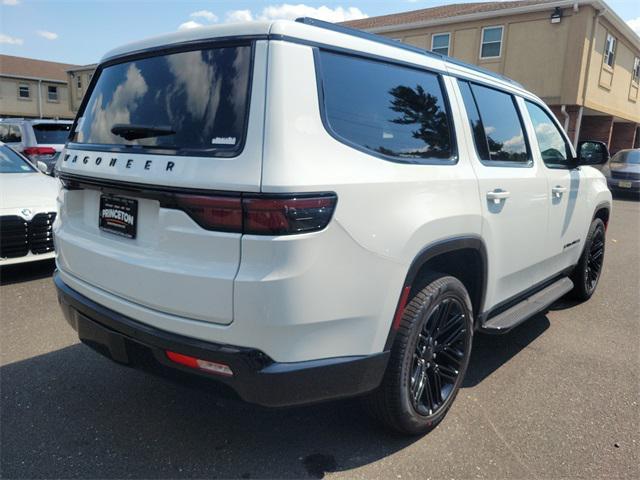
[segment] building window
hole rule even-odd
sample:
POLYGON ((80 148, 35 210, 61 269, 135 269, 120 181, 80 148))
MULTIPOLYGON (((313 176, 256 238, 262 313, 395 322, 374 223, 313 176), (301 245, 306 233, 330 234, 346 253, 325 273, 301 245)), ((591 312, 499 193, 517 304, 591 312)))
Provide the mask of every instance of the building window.
POLYGON ((443 33, 441 34, 436 34, 432 35, 431 48, 433 52, 449 56, 450 34, 448 33, 443 33))
POLYGON ((615 60, 615 56, 617 41, 615 37, 608 33, 606 38, 604 56, 604 63, 609 66, 613 68, 615 60))
POLYGON ((76 81, 77 87, 78 89, 82 89, 82 79, 80 74, 78 74, 77 77, 77 83, 76 81))
POLYGON ((30 89, 29 85, 21 84, 18 88, 18 94, 19 98, 24 99, 29 99, 30 97, 30 89))
POLYGON ((632 74, 632 78, 633 82, 637 84, 640 83, 640 58, 635 56, 634 60, 634 64, 632 74))
POLYGON ((58 87, 56 86, 51 86, 51 85, 47 87, 48 102, 58 102, 59 98, 58 97, 58 87))
POLYGON ((503 31, 503 26, 498 26, 496 27, 486 27, 482 29, 482 40, 480 58, 497 58, 501 56, 501 51, 503 31))

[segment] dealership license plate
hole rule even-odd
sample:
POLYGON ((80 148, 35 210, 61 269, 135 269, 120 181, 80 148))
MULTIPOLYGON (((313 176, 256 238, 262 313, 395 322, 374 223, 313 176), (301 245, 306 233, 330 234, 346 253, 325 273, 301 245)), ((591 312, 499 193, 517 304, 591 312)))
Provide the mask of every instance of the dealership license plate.
POLYGON ((631 188, 632 186, 632 182, 630 181, 619 181, 618 186, 621 188, 631 188))
POLYGON ((110 195, 102 195, 100 198, 99 227, 104 231, 132 239, 136 237, 137 227, 137 223, 138 201, 132 199, 110 195))

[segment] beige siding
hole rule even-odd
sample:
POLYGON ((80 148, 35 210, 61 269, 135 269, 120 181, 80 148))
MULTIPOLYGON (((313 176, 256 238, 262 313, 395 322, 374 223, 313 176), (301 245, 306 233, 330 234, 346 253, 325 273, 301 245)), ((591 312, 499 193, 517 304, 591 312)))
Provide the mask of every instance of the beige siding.
POLYGON ((585 107, 604 112, 635 122, 640 122, 640 99, 637 95, 637 86, 632 81, 632 70, 635 57, 640 57, 640 52, 627 43, 620 33, 604 20, 599 20, 596 27, 596 32, 589 72, 585 107), (614 67, 610 67, 604 63, 604 53, 607 31, 617 38, 617 43, 614 67))
POLYGON ((67 84, 43 81, 41 87, 42 102, 39 106, 39 88, 38 81, 17 79, 5 77, 0 77, 0 115, 5 116, 28 117, 40 117, 40 107, 42 110, 42 117, 47 118, 74 118, 68 106, 68 89, 67 84), (50 84, 58 87, 58 102, 48 101, 47 88, 50 84), (28 85, 30 90, 30 97, 27 99, 20 98, 18 93, 19 85, 28 85))
POLYGON ((432 34, 442 32, 451 32, 451 55, 462 60, 513 78, 551 104, 583 105, 600 112, 636 122, 640 121, 640 87, 630 81, 634 57, 640 54, 620 33, 612 29, 618 41, 618 47, 615 65, 611 71, 603 66, 603 52, 606 33, 606 20, 598 17, 596 35, 592 50, 591 33, 596 11, 590 6, 582 6, 577 13, 569 8, 563 10, 564 17, 560 23, 551 24, 548 11, 507 16, 481 21, 469 21, 416 29, 399 29, 383 34, 392 38, 399 38, 413 45, 430 47, 432 34), (495 59, 480 59, 482 27, 504 26, 502 51, 500 57, 495 59))
POLYGON ((68 72, 68 82, 70 86, 71 92, 69 103, 71 109, 75 114, 79 108, 95 69, 90 68, 85 70, 75 70, 71 72, 68 72), (81 83, 81 87, 78 89, 78 78, 80 78, 81 83))

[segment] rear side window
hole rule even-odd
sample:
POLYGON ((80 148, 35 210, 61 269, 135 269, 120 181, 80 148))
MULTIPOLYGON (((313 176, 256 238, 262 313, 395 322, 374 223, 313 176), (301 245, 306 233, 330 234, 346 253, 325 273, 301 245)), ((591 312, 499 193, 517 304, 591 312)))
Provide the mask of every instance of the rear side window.
POLYGON ((330 132, 340 140, 356 148, 377 154, 387 159, 412 163, 428 163, 433 160, 455 162, 453 143, 442 86, 437 74, 373 60, 322 51, 318 51, 318 55, 325 121, 330 132))
POLYGON ((34 124, 32 127, 38 144, 63 144, 67 141, 71 127, 71 124, 34 124))
POLYGON ((79 117, 72 141, 82 144, 93 144, 135 146, 161 153, 194 155, 235 156, 241 150, 244 140, 248 110, 252 57, 252 45, 239 45, 178 52, 134 59, 101 68, 87 103, 79 117))
POLYGON ((511 94, 490 88, 467 82, 459 82, 465 106, 471 125, 478 154, 481 160, 494 165, 525 166, 530 165, 531 157, 521 120, 514 98, 511 94))

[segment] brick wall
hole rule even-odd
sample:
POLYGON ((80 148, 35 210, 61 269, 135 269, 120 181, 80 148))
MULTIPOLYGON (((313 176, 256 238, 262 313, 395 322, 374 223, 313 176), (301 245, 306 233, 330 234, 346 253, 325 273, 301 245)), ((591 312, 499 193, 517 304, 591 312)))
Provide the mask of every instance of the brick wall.
POLYGON ((605 142, 609 147, 610 145, 613 128, 613 117, 609 116, 592 116, 583 115, 582 120, 579 137, 579 140, 593 140, 605 142))
POLYGON ((633 148, 636 139, 637 131, 637 124, 624 122, 615 122, 613 125, 610 148, 611 154, 613 154, 620 150, 633 148))

